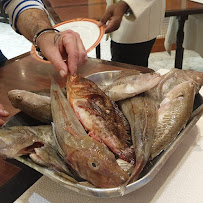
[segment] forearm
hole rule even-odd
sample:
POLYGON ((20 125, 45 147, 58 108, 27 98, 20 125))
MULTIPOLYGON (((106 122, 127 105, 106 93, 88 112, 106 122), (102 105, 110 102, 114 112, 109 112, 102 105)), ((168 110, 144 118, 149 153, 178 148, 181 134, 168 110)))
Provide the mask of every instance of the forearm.
POLYGON ((47 12, 42 1, 40 0, 31 0, 27 1, 23 0, 5 0, 1 3, 3 4, 3 8, 5 11, 9 16, 9 21, 13 29, 17 32, 19 32, 17 28, 17 22, 18 18, 21 14, 22 13, 27 10, 31 9, 35 9, 44 10, 44 12, 47 12))
POLYGON ((75 74, 77 71, 78 66, 82 64, 87 61, 87 54, 84 46, 80 37, 78 33, 68 30, 58 33, 53 30, 48 30, 37 35, 36 34, 45 29, 52 27, 50 20, 49 20, 47 11, 44 7, 42 0, 3 0, 3 6, 6 11, 9 15, 11 25, 14 30, 25 36, 28 40, 33 41, 34 36, 37 36, 34 41, 40 49, 43 56, 47 58, 53 65, 62 77, 66 77, 68 73, 75 74))
POLYGON ((26 10, 20 14, 17 20, 17 28, 19 32, 32 42, 34 35, 40 31, 47 28, 51 28, 52 26, 49 19, 48 18, 47 14, 42 10, 38 9, 29 9, 27 10, 26 10))

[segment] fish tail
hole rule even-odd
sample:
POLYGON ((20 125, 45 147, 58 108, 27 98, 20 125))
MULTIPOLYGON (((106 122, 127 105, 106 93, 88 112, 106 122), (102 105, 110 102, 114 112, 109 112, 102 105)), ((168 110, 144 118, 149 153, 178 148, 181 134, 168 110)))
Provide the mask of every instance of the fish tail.
POLYGON ((135 179, 136 181, 138 177, 145 165, 145 162, 143 157, 140 161, 136 161, 136 164, 134 169, 130 177, 126 183, 128 184, 135 181, 135 179))
POLYGON ((121 184, 120 189, 119 191, 122 196, 124 195, 126 190, 126 186, 130 183, 135 182, 133 181, 137 180, 138 177, 145 165, 145 162, 143 156, 141 160, 140 158, 140 161, 136 161, 136 165, 131 175, 127 181, 122 185, 121 184))
POLYGON ((138 177, 143 168, 144 168, 145 164, 144 158, 143 158, 139 161, 137 161, 134 169, 130 177, 125 183, 121 185, 119 191, 122 196, 125 195, 126 188, 128 184, 134 182, 136 180, 137 180, 138 177))

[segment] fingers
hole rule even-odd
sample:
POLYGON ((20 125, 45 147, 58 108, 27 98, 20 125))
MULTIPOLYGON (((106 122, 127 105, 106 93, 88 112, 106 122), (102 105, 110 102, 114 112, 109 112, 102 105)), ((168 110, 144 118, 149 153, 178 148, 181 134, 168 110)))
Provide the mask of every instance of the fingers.
POLYGON ((116 13, 109 9, 110 10, 107 10, 106 14, 102 17, 98 25, 99 26, 101 26, 106 25, 105 29, 105 33, 109 33, 114 31, 118 29, 120 25, 122 18, 122 16, 116 15, 115 15, 116 13), (107 23, 108 21, 108 25, 107 23))
POLYGON ((109 22, 105 29, 105 33, 109 33, 114 31, 118 29, 120 26, 122 18, 121 18, 117 16, 113 17, 112 18, 109 22))
POLYGON ((5 122, 1 119, 0 120, 0 126, 2 126, 5 122))
POLYGON ((62 32, 56 34, 56 33, 47 34, 42 35, 39 39, 38 44, 41 50, 43 55, 52 63, 54 67, 59 73, 61 77, 65 77, 68 73, 73 74, 77 73, 77 68, 82 64, 86 62, 87 62, 87 54, 81 39, 80 38, 79 34, 71 30, 67 30, 62 32))
POLYGON ((106 12, 102 17, 99 22, 98 26, 103 26, 104 25, 109 21, 113 14, 111 10, 107 10, 106 12))
POLYGON ((7 117, 9 114, 4 108, 2 104, 0 104, 0 117, 7 117))
POLYGON ((80 64, 82 64, 86 63, 88 59, 87 52, 81 39, 79 34, 77 33, 76 32, 77 36, 77 43, 80 55, 79 59, 80 57, 80 64))
POLYGON ((49 60, 53 65, 57 72, 59 72, 60 75, 63 79, 66 75, 67 77, 68 71, 67 64, 66 64, 61 55, 58 49, 56 47, 54 52, 53 50, 53 53, 49 55, 51 56, 46 58, 50 59, 49 60))
POLYGON ((102 18, 101 19, 98 25, 101 26, 106 24, 105 33, 109 33, 114 31, 118 29, 120 26, 122 19, 122 18, 124 14, 127 10, 130 7, 125 2, 121 1, 120 2, 112 4, 113 5, 109 6, 106 12, 102 18))
MULTIPOLYGON (((9 114, 4 108, 2 104, 0 104, 0 117, 7 117, 9 114)), ((1 118, 0 121, 0 126, 2 126, 5 122, 5 120, 4 122, 1 118)))
POLYGON ((76 73, 77 71, 77 67, 86 62, 87 62, 87 53, 80 37, 78 33, 71 31, 69 31, 69 35, 64 35, 62 38, 63 44, 68 57, 67 63, 68 67, 69 70, 72 75, 76 73))

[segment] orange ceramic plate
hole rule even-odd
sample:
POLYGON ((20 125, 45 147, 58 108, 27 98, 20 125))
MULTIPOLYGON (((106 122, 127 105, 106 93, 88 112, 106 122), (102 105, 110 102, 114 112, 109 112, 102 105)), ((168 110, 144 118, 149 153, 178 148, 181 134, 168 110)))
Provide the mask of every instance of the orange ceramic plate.
MULTIPOLYGON (((60 31, 64 31, 70 29, 78 33, 79 33, 85 48, 87 51, 88 52, 90 51, 97 46, 100 42, 105 32, 103 25, 102 27, 98 27, 98 21, 92 19, 84 18, 77 18, 79 19, 68 20, 70 21, 65 21, 54 26, 52 26, 60 31)), ((33 45, 31 50, 31 54, 38 60, 45 63, 51 63, 48 61, 43 59, 43 57, 39 55, 39 54, 36 50, 34 45, 33 45)))

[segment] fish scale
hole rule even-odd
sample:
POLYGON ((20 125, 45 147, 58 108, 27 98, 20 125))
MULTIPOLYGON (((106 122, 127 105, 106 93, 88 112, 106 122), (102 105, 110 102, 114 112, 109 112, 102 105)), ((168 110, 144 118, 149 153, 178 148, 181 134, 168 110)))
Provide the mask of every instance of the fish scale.
POLYGON ((136 157, 136 161, 134 170, 133 171, 129 180, 125 183, 124 187, 125 187, 127 183, 131 182, 136 180, 146 164, 150 155, 150 152, 152 145, 154 137, 155 130, 157 125, 157 109, 155 104, 153 100, 147 94, 143 93, 128 99, 122 100, 124 101, 119 101, 119 105, 122 111, 128 120, 130 124, 131 130, 131 134, 136 157))
POLYGON ((129 146, 131 138, 129 134, 130 130, 129 125, 126 119, 115 103, 93 82, 81 76, 69 76, 67 82, 67 92, 68 98, 76 114, 80 120, 82 124, 88 132, 90 136, 108 146, 110 150, 120 158, 129 162, 134 163, 134 150, 129 146))
POLYGON ((61 153, 65 161, 79 176, 96 186, 105 188, 116 187, 124 183, 129 177, 127 173, 121 169, 117 163, 114 155, 104 144, 99 142, 95 140, 87 134, 79 120, 77 118, 69 102, 60 89, 56 82, 52 78, 51 83, 51 103, 52 115, 55 128, 55 132, 59 150, 63 152, 61 153))
POLYGON ((191 114, 193 110, 195 91, 196 86, 193 82, 189 81, 187 81, 177 85, 173 88, 166 94, 165 98, 160 105, 160 107, 158 115, 158 123, 151 151, 151 160, 155 157, 168 147, 169 145, 184 127, 189 119, 191 114))

